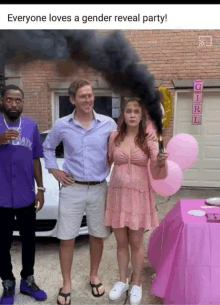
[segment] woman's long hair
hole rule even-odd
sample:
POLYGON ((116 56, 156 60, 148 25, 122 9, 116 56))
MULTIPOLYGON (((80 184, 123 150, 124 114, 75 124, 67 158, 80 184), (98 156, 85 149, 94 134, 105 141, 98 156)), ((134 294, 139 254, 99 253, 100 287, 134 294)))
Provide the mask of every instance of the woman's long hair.
POLYGON ((139 98, 126 98, 117 123, 118 127, 117 128, 118 133, 114 141, 116 146, 120 145, 120 144, 124 139, 126 135, 126 124, 124 120, 124 112, 127 105, 130 102, 137 101, 140 107, 141 107, 142 113, 142 118, 139 124, 139 131, 135 138, 135 144, 142 149, 145 154, 147 154, 148 148, 147 150, 146 139, 147 134, 146 132, 146 128, 147 112, 143 104, 141 103, 139 98))

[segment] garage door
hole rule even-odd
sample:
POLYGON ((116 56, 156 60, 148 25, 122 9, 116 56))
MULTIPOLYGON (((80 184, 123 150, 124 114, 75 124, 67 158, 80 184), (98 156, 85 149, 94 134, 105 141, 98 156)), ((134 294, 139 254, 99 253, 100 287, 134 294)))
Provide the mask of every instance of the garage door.
POLYGON ((174 134, 185 133, 192 135, 198 141, 199 147, 199 154, 197 159, 193 165, 188 169, 184 171, 183 186, 210 187, 220 187, 220 91, 211 92, 203 91, 202 125, 191 125, 192 111, 192 99, 193 97, 192 92, 180 92, 177 93, 175 113, 174 134))

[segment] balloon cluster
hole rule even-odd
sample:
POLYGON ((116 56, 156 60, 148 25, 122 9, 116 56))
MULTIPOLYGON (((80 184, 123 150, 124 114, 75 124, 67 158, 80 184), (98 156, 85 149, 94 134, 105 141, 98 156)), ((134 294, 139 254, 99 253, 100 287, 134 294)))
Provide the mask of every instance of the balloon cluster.
POLYGON ((188 168, 192 166, 196 159, 198 155, 198 144, 196 140, 193 136, 186 134, 177 134, 171 138, 171 139, 168 143, 166 150, 169 154, 167 161, 168 169, 168 174, 165 179, 157 180, 153 180, 150 170, 150 161, 149 164, 149 173, 152 187, 154 191, 158 194, 162 196, 170 196, 176 193, 180 188, 182 184, 183 176, 183 171, 188 168))

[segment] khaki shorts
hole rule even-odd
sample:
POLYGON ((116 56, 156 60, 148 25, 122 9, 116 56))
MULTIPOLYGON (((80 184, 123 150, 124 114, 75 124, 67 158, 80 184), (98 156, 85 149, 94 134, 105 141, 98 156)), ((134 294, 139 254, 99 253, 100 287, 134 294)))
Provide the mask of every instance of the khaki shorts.
POLYGON ((87 223, 89 234, 96 237, 105 238, 110 235, 110 228, 105 226, 104 222, 105 216, 105 210, 107 190, 107 183, 105 179, 101 184, 94 185, 90 186, 78 184, 76 183, 70 186, 62 187, 60 191, 59 202, 59 208, 57 230, 57 238, 63 240, 74 239, 79 235, 79 231, 84 213, 86 212, 87 219, 87 223))

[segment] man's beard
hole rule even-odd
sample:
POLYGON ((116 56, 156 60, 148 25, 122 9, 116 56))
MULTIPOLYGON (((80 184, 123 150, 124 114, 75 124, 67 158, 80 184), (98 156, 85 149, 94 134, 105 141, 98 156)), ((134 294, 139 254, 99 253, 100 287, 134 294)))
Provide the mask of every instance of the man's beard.
POLYGON ((12 122, 17 120, 20 116, 22 112, 23 111, 16 110, 16 112, 12 112, 8 110, 3 106, 5 105, 2 105, 2 109, 3 115, 4 113, 11 122, 12 120, 12 122))

